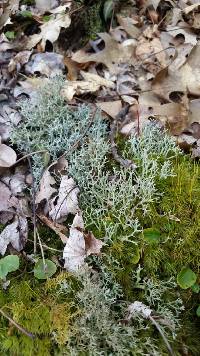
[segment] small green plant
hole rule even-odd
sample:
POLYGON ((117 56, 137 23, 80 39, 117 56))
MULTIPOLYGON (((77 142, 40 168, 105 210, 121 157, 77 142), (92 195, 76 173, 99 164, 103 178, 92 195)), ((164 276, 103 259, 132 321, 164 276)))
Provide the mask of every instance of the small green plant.
POLYGON ((177 282, 180 287, 184 289, 187 289, 191 287, 195 284, 197 277, 196 275, 191 269, 187 267, 183 267, 182 269, 177 276, 177 282))
POLYGON ((55 274, 57 269, 56 265, 51 260, 47 259, 43 260, 44 259, 40 259, 35 265, 34 270, 34 276, 38 279, 45 279, 49 278, 55 274))
POLYGON ((9 272, 13 272, 17 270, 19 267, 19 257, 15 255, 9 255, 0 259, 0 279, 5 280, 9 272))

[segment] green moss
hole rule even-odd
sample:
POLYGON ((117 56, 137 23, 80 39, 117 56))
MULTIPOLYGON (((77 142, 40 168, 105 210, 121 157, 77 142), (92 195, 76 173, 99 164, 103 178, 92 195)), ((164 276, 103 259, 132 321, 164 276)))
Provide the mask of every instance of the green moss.
POLYGON ((4 311, 9 315, 26 330, 34 334, 35 338, 33 339, 26 336, 13 326, 3 317, 0 318, 0 327, 1 331, 0 340, 0 348, 5 351, 8 355, 48 355, 52 354, 52 350, 56 351, 61 346, 67 342, 70 327, 70 323, 72 316, 72 305, 70 300, 63 300, 56 292, 62 281, 66 280, 66 274, 62 273, 55 278, 43 283, 31 279, 27 275, 22 282, 15 281, 7 291, 0 290, 0 301, 4 311))
POLYGON ((194 271, 199 272, 200 264, 200 251, 198 247, 200 231, 200 203, 199 199, 200 187, 200 169, 199 165, 184 157, 180 157, 174 163, 174 177, 169 177, 165 183, 161 182, 159 189, 162 189, 163 195, 158 203, 153 205, 150 213, 145 222, 146 227, 155 227, 160 230, 162 239, 160 243, 156 245, 152 245, 147 243, 144 244, 144 256, 143 260, 145 269, 151 273, 156 273, 160 271, 161 275, 166 276, 175 275, 180 271, 183 266, 189 265, 194 271))

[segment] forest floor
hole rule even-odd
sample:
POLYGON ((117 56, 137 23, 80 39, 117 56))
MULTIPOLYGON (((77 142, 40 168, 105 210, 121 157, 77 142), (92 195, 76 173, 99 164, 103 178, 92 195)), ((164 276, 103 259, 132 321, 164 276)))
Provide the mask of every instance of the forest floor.
POLYGON ((200 229, 200 45, 200 3, 193 1, 170 1, 159 0, 137 1, 108 0, 90 1, 11 0, 0 4, 0 257, 0 355, 95 355, 169 355, 198 356, 200 347, 200 251, 199 247, 200 229))

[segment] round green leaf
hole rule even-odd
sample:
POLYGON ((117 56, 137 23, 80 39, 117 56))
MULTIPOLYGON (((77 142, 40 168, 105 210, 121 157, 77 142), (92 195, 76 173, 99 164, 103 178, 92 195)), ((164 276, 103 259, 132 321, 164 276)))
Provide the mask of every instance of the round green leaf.
POLYGON ((16 271, 19 267, 19 257, 15 255, 9 255, 5 257, 0 259, 0 278, 3 279, 6 277, 9 272, 11 272, 16 271))
POLYGON ((195 284, 197 277, 195 273, 189 268, 187 267, 183 267, 181 271, 178 273, 177 278, 177 282, 179 286, 183 289, 187 289, 191 287, 195 284))
POLYGON ((45 262, 45 267, 41 258, 36 264, 34 268, 34 276, 38 279, 46 279, 50 277, 56 272, 57 268, 55 263, 54 263, 50 260, 46 259, 45 262))
POLYGON ((160 240, 160 231, 154 228, 148 228, 143 230, 144 239, 149 242, 152 243, 158 243, 160 240))
POLYGON ((196 311, 197 316, 200 317, 200 305, 199 305, 196 311))
POLYGON ((199 293, 200 289, 200 287, 196 282, 194 285, 193 284, 191 288, 194 293, 199 293))

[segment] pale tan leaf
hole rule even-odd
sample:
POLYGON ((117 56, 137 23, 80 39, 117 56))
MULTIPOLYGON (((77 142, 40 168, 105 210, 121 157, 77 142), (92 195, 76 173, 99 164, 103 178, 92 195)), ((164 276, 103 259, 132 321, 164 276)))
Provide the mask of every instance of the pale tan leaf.
POLYGON ((134 52, 136 44, 136 40, 130 40, 124 41, 121 45, 113 38, 109 34, 105 33, 100 33, 99 35, 105 43, 105 48, 101 51, 97 53, 91 54, 86 53, 84 50, 80 50, 75 53, 72 57, 73 60, 79 63, 95 62, 99 63, 103 63, 109 69, 111 73, 118 73, 119 69, 119 64, 124 63, 130 63, 128 64, 134 63, 134 52))
POLYGON ((16 162, 17 156, 14 150, 5 144, 0 144, 0 167, 10 167, 16 162))
POLYGON ((3 256, 5 254, 7 247, 10 243, 17 251, 21 251, 23 248, 27 239, 28 230, 28 226, 26 218, 22 217, 15 217, 15 221, 12 223, 6 226, 0 235, 0 252, 3 256))
POLYGON ((100 108, 100 109, 106 113, 111 117, 114 119, 119 112, 122 108, 122 105, 121 100, 116 100, 118 101, 104 102, 95 104, 100 108))
POLYGON ((135 39, 137 39, 140 34, 141 30, 139 29, 135 26, 135 22, 132 18, 128 17, 124 17, 119 15, 118 14, 117 19, 121 27, 126 31, 129 36, 135 39))
POLYGON ((69 14, 56 14, 53 19, 51 19, 47 22, 40 26, 40 28, 41 32, 37 34, 30 36, 26 46, 27 49, 30 49, 34 47, 41 41, 41 47, 43 51, 44 51, 46 43, 47 40, 53 43, 57 40, 60 33, 61 28, 67 28, 70 26, 71 20, 69 16, 69 14))
POLYGON ((84 235, 85 240, 85 244, 86 254, 88 256, 92 254, 99 255, 102 247, 103 246, 103 242, 100 240, 95 238, 93 234, 90 231, 89 233, 84 235))
POLYGON ((39 189, 36 195, 36 201, 35 199, 36 204, 39 204, 42 200, 46 200, 49 201, 49 200, 56 191, 57 190, 53 187, 52 186, 56 184, 56 182, 54 178, 52 176, 49 171, 49 169, 46 169, 41 179, 39 189))
POLYGON ((50 200, 49 203, 50 207, 49 216, 54 220, 61 222, 65 220, 66 220, 66 218, 70 213, 75 215, 78 211, 80 211, 78 204, 78 196, 79 190, 74 181, 73 178, 69 178, 67 175, 63 175, 65 176, 62 176, 58 194, 58 200, 57 197, 56 197, 50 200))

